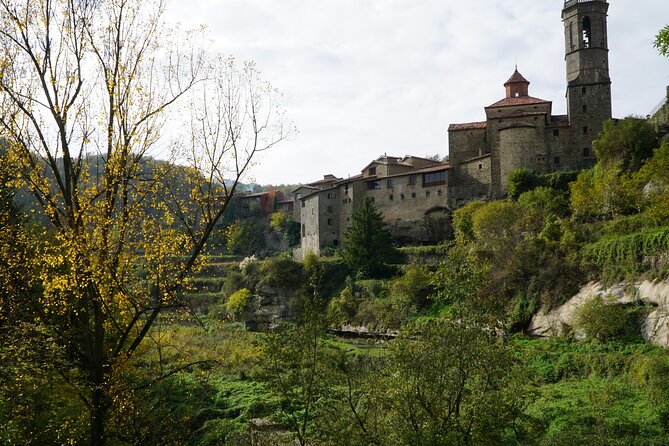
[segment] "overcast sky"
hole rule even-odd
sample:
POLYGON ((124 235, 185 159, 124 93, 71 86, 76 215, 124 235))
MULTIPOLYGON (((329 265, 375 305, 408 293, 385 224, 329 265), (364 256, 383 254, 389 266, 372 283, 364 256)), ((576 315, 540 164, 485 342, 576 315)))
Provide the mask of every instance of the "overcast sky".
MULTIPOLYGON (((247 180, 265 184, 314 182, 329 173, 342 177, 358 174, 367 163, 381 155, 446 155, 448 151, 447 130, 449 124, 485 120, 483 108, 504 97, 503 83, 510 77, 517 62, 519 71, 531 82, 529 95, 553 101, 553 114, 566 114, 563 24, 560 19, 563 0, 173 0, 168 13, 187 27, 205 24, 220 50, 243 60, 254 60, 262 75, 283 93, 287 114, 300 131, 292 138, 263 155, 247 180)), ((658 30, 669 23, 669 0, 610 0, 608 27, 614 116, 646 115, 663 99, 669 79, 669 59, 659 56, 651 45, 658 30)))

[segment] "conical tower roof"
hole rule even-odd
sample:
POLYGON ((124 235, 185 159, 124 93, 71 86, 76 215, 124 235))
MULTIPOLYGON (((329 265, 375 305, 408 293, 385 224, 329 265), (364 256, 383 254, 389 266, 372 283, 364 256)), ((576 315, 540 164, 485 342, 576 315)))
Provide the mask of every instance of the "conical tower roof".
POLYGON ((517 68, 517 66, 514 72, 510 78, 504 83, 504 87, 510 84, 520 84, 518 83, 530 84, 530 82, 526 80, 522 74, 520 74, 517 68))

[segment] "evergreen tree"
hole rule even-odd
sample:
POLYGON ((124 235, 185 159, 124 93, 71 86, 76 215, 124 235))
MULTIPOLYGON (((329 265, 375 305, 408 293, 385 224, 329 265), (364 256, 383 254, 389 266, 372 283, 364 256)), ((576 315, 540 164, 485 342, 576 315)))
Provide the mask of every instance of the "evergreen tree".
POLYGON ((377 275, 383 272, 386 261, 397 257, 397 252, 392 243, 392 237, 388 225, 383 219, 383 215, 374 205, 371 199, 367 198, 361 207, 352 214, 352 224, 347 230, 341 250, 341 255, 345 263, 355 272, 366 277, 377 275))

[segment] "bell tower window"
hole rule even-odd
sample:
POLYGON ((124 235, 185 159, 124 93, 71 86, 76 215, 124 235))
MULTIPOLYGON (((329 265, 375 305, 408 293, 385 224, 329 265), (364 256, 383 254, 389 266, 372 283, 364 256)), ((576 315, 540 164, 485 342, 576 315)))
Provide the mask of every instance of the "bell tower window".
POLYGON ((583 20, 583 29, 582 33, 583 43, 583 48, 588 49, 586 48, 590 48, 591 44, 591 38, 592 34, 591 21, 590 17, 586 16, 583 20))

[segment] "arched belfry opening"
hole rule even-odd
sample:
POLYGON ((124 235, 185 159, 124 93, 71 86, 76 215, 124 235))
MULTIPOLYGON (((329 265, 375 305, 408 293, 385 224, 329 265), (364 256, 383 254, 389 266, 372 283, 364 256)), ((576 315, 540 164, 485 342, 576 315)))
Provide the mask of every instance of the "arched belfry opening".
POLYGON ((583 48, 590 48, 592 40, 592 31, 591 20, 589 16, 584 16, 582 24, 582 30, 583 48))

